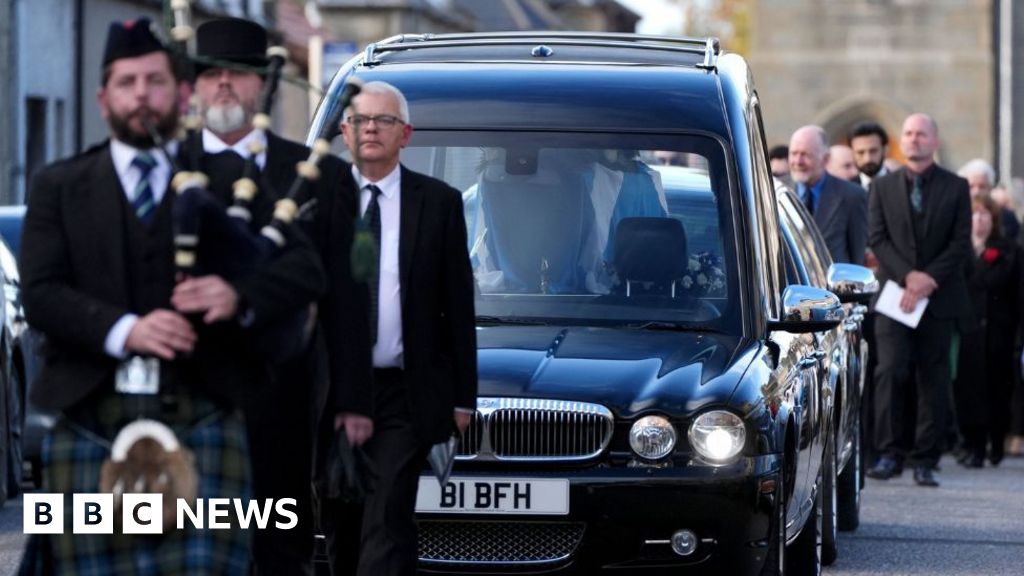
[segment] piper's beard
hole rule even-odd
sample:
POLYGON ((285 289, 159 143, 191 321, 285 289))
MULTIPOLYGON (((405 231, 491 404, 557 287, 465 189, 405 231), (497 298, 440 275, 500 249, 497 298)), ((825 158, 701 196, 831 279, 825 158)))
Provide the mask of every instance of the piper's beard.
POLYGON ((238 131, 247 126, 250 120, 243 106, 237 103, 232 105, 222 106, 214 106, 207 109, 204 118, 207 127, 212 131, 219 134, 225 134, 238 131))

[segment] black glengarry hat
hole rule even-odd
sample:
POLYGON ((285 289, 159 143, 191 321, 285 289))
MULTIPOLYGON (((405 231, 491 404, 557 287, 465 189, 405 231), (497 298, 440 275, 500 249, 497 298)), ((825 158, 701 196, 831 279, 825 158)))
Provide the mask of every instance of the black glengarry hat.
POLYGON ((101 66, 105 67, 115 60, 123 58, 132 58, 158 51, 167 51, 165 45, 159 40, 154 32, 152 22, 147 18, 143 17, 132 21, 120 22, 112 22, 109 29, 101 66))
POLYGON ((198 27, 196 34, 197 55, 199 59, 195 66, 197 75, 216 65, 206 61, 210 59, 258 67, 266 67, 268 63, 267 52, 267 32, 263 27, 252 21, 236 18, 226 18, 205 22, 198 27))

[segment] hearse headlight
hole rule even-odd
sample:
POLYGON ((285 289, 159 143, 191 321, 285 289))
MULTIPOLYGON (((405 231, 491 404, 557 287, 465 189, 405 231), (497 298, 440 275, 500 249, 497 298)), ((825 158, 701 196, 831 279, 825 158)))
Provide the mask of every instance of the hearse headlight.
POLYGON ((713 463, 723 463, 733 458, 741 452, 745 442, 745 429, 742 419, 733 413, 719 410, 707 412, 699 416, 690 426, 688 436, 691 445, 701 457, 713 463))
POLYGON ((632 450, 638 455, 646 459, 654 460, 662 458, 671 453, 676 444, 677 436, 675 429, 666 418, 659 416, 647 416, 635 421, 630 430, 629 439, 632 450))

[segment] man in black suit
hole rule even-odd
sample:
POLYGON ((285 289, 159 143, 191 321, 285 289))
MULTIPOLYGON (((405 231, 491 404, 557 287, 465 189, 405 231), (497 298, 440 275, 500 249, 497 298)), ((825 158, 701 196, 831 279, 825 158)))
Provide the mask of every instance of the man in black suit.
POLYGON ((793 133, 789 146, 789 160, 791 176, 797 187, 796 191, 812 215, 835 262, 863 264, 867 237, 867 196, 859 186, 829 175, 825 169, 829 158, 829 148, 826 134, 822 128, 811 125, 802 127, 793 133))
MULTIPOLYGON (((168 55, 145 20, 112 24, 104 56, 103 84, 98 92, 98 104, 111 129, 111 140, 42 170, 32 184, 24 226, 21 260, 22 296, 28 321, 46 335, 45 364, 31 395, 34 404, 63 413, 45 443, 46 491, 65 493, 66 524, 71 522, 71 493, 99 493, 100 467, 110 455, 110 442, 123 427, 141 417, 165 424, 193 454, 199 481, 197 497, 251 497, 249 460, 243 420, 237 409, 247 394, 257 394, 267 382, 268 365, 254 357, 251 338, 259 327, 297 312, 324 289, 323 272, 313 250, 295 245, 266 267, 228 280, 212 274, 177 283, 175 278, 169 157, 156 147, 147 125, 167 139, 177 130, 179 84, 168 55), (287 298, 278 298, 279 287, 269 274, 281 262, 288 262, 292 273, 300 278, 284 288, 287 298), (243 312, 256 319, 245 328, 239 320, 243 312)), ((82 566, 99 566, 107 573, 132 573, 141 565, 157 565, 169 573, 249 575, 249 534, 236 527, 232 530, 177 530, 158 539, 114 535, 52 535, 55 573, 69 573, 82 566)))
POLYGON ((912 114, 903 124, 900 140, 901 149, 907 160, 906 168, 874 180, 870 194, 870 244, 879 262, 878 278, 883 284, 890 279, 905 289, 899 307, 911 312, 922 298, 930 299, 919 324, 915 330, 879 313, 875 328, 877 347, 875 444, 882 458, 866 473, 873 478, 887 479, 901 472, 905 456, 914 467, 914 479, 921 486, 939 486, 933 471, 942 453, 950 391, 950 350, 952 330, 968 297, 963 268, 971 255, 971 212, 967 181, 935 164, 934 155, 939 146, 938 130, 934 121, 925 114, 912 114), (904 384, 916 382, 917 426, 909 455, 903 450, 904 384))
POLYGON ((416 573, 417 543, 414 516, 419 477, 429 447, 466 428, 476 407, 477 379, 473 276, 467 250, 467 236, 460 193, 443 182, 404 168, 399 161, 400 150, 408 144, 412 133, 406 100, 396 88, 381 82, 368 82, 346 113, 341 130, 354 159, 353 170, 362 222, 379 248, 379 274, 371 277, 361 295, 369 310, 360 320, 370 324, 372 371, 368 380, 337 377, 331 366, 336 414, 335 424, 356 445, 368 440, 365 448, 376 472, 365 506, 358 574, 365 576, 411 575, 416 573))
MULTIPOLYGON (((257 575, 311 575, 314 540, 312 476, 317 424, 326 402, 327 384, 324 342, 318 331, 304 351, 276 368, 273 385, 245 405, 253 468, 254 492, 256 500, 290 498, 297 499, 298 526, 285 530, 271 526, 254 534, 254 558, 257 575)), ((250 67, 266 66, 267 35, 263 27, 250 21, 230 18, 205 22, 197 28, 197 55, 224 64, 227 68, 198 63, 195 87, 204 121, 203 144, 208 165, 220 167, 233 163, 241 167, 241 158, 251 158, 259 172, 256 179, 259 189, 251 204, 254 232, 270 221, 275 203, 296 178, 295 164, 308 158, 310 149, 268 131, 255 130, 252 124, 266 80, 250 67)), ((321 178, 312 184, 320 210, 331 213, 334 188, 347 171, 343 162, 332 156, 320 161, 321 178)), ((231 202, 231 185, 241 172, 212 174, 214 190, 226 204, 231 202)), ((278 270, 288 275, 288 268, 279 266, 278 270)))

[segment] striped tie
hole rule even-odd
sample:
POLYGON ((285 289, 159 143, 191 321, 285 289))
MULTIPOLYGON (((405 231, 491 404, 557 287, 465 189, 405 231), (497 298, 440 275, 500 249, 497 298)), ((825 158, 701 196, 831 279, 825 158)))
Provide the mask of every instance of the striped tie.
POLYGON ((149 177, 156 164, 155 158, 147 152, 141 152, 132 160, 132 165, 138 169, 140 174, 140 179, 135 188, 131 204, 136 215, 142 223, 148 225, 155 211, 155 199, 149 177))

